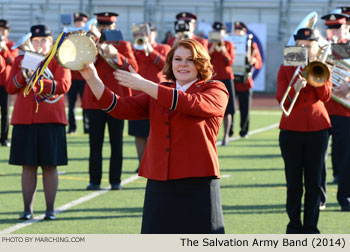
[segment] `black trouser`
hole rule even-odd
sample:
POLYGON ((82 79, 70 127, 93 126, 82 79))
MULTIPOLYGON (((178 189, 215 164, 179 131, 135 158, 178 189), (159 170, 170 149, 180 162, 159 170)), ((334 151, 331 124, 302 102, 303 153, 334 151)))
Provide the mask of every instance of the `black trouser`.
POLYGON ((238 98, 239 103, 240 117, 240 127, 241 129, 239 134, 241 135, 239 136, 244 136, 248 134, 249 129, 250 111, 251 104, 252 98, 252 91, 251 89, 247 91, 236 91, 236 94, 238 98))
MULTIPOLYGON (((74 111, 75 105, 77 98, 77 97, 79 93, 81 100, 83 95, 85 84, 85 80, 72 80, 72 84, 70 89, 68 92, 68 98, 69 108, 68 117, 69 125, 68 132, 75 132, 77 127, 76 128, 76 123, 74 111)), ((86 115, 86 111, 84 108, 83 110, 83 119, 84 133, 87 133, 89 129, 89 125, 88 116, 86 115)))
POLYGON ((329 129, 329 133, 327 141, 327 148, 325 153, 324 162, 322 170, 321 179, 321 194, 320 203, 322 204, 326 204, 327 198, 326 192, 327 190, 327 179, 326 181, 327 173, 327 160, 329 153, 329 141, 330 131, 329 129))
POLYGON ((331 130, 332 140, 332 157, 333 175, 339 177, 338 186, 337 199, 340 205, 343 206, 350 207, 350 117, 330 115, 332 126, 331 130))
POLYGON ((332 159, 333 177, 339 176, 341 169, 346 166, 347 155, 344 154, 349 150, 350 138, 349 134, 350 118, 348 117, 332 115, 330 116, 332 127, 330 131, 332 138, 332 154, 331 152, 332 159))
POLYGON ((345 168, 340 171, 340 175, 338 185, 337 199, 339 204, 343 207, 345 207, 350 208, 350 160, 350 155, 348 152, 347 158, 348 156, 347 161, 348 164, 345 168))
POLYGON ((319 210, 321 190, 321 176, 327 144, 328 134, 328 130, 312 132, 300 132, 281 130, 279 138, 279 142, 281 151, 285 166, 285 172, 287 184, 287 201, 286 208, 290 221, 287 226, 287 233, 319 233, 317 226, 319 215, 319 210), (305 195, 304 206, 304 224, 301 223, 301 201, 303 193, 303 174, 304 176, 305 195))
POLYGON ((102 150, 104 139, 105 125, 108 124, 109 136, 111 148, 110 164, 109 175, 109 181, 111 184, 120 183, 121 179, 122 165, 122 158, 123 136, 124 120, 120 120, 113 117, 101 110, 87 110, 89 118, 90 125, 89 132, 90 154, 89 161, 89 165, 90 183, 97 184, 99 185, 101 183, 102 173, 102 150))
POLYGON ((227 90, 229 94, 229 98, 227 106, 225 111, 225 115, 230 114, 233 116, 235 113, 235 92, 234 81, 231 79, 228 79, 224 80, 219 80, 224 83, 227 90))
POLYGON ((0 86, 0 98, 1 116, 1 132, 0 143, 2 144, 6 141, 8 140, 9 118, 8 120, 8 94, 4 86, 0 86))

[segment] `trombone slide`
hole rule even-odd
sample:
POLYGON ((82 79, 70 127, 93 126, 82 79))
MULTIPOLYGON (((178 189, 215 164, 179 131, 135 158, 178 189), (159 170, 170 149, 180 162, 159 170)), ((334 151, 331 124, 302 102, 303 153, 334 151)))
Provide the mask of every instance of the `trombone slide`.
POLYGON ((297 77, 301 78, 300 73, 300 66, 298 66, 294 73, 292 78, 288 86, 280 103, 280 106, 284 114, 288 117, 290 114, 299 95, 300 91, 300 90, 295 94, 288 109, 285 108, 284 104, 293 85, 295 80, 297 77))

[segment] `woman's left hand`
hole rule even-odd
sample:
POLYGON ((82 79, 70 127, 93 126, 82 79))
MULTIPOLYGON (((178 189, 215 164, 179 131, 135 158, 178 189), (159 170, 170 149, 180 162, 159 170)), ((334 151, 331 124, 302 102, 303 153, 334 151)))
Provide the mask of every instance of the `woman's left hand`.
POLYGON ((117 79, 120 85, 131 88, 131 89, 136 90, 143 90, 148 83, 147 80, 146 80, 138 74, 136 72, 131 66, 129 66, 129 70, 130 72, 122 70, 117 69, 115 72, 113 72, 115 79, 117 79))

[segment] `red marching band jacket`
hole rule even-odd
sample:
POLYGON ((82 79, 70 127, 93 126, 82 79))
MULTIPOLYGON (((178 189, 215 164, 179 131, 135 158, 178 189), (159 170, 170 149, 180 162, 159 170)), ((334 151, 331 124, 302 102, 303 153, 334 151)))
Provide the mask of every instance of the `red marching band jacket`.
MULTIPOLYGON (((193 35, 192 39, 196 40, 202 44, 206 49, 208 52, 208 40, 206 39, 201 38, 196 36, 196 35, 193 34, 193 35)), ((167 40, 167 44, 171 46, 172 48, 176 39, 175 35, 174 37, 172 37, 167 40)))
MULTIPOLYGON (((305 132, 318 131, 330 128, 331 126, 330 119, 325 107, 324 102, 328 102, 331 97, 331 81, 329 80, 324 86, 316 88, 308 84, 303 88, 301 90, 292 110, 290 115, 287 118, 283 113, 281 119, 279 128, 287 130, 305 132)), ((296 69, 294 66, 281 66, 278 73, 276 97, 279 103, 280 103, 296 69)), ((284 104, 287 109, 296 93, 293 86, 284 104)))
POLYGON ((6 40, 6 48, 7 46, 8 50, 1 50, 0 54, 5 60, 6 68, 6 72, 3 73, 3 78, 1 78, 0 86, 5 86, 6 82, 11 70, 11 68, 14 63, 15 59, 18 55, 18 49, 16 49, 12 50, 11 48, 14 44, 14 42, 13 41, 9 41, 6 37, 5 42, 6 40))
MULTIPOLYGON (((254 83, 253 78, 248 78, 246 82, 245 83, 241 82, 234 82, 235 86, 235 90, 239 92, 247 91, 254 87, 254 83)), ((252 46, 253 48, 252 52, 256 52, 254 56, 255 60, 256 59, 255 63, 253 67, 258 70, 261 69, 261 68, 263 64, 262 59, 258 46, 256 42, 254 42, 252 46)))
MULTIPOLYGON (((162 44, 154 43, 152 44, 153 50, 147 57, 144 50, 135 50, 134 53, 137 61, 138 67, 138 73, 144 78, 153 82, 158 83, 165 81, 165 77, 163 76, 162 72, 165 62, 166 56, 171 49, 170 45, 162 44)), ((142 91, 132 90, 132 94, 135 95, 142 93, 142 91)))
MULTIPOLYGON (((214 68, 215 76, 213 76, 213 79, 222 80, 234 79, 233 71, 232 70, 232 66, 234 62, 235 54, 234 47, 233 43, 228 41, 224 41, 226 51, 224 55, 221 51, 219 52, 215 50, 210 54, 211 58, 211 63, 213 64, 214 68)), ((211 41, 208 46, 210 50, 212 45, 211 41)))
POLYGON ((325 105, 329 115, 335 115, 339 116, 350 117, 350 109, 349 109, 337 102, 332 99, 329 100, 329 101, 325 103, 325 105))
MULTIPOLYGON (((21 55, 16 58, 12 68, 6 85, 6 89, 9 94, 17 94, 11 121, 11 124, 25 124, 48 123, 54 123, 67 124, 67 121, 63 96, 55 103, 48 103, 44 101, 39 104, 38 112, 35 113, 37 106, 33 92, 30 92, 25 98, 23 92, 27 84, 23 76, 20 65, 24 55, 21 55)), ((51 95, 57 94, 59 95, 67 93, 71 85, 71 75, 70 70, 61 67, 56 59, 52 59, 48 66, 54 76, 54 80, 43 79, 44 84, 43 95, 51 95)))
MULTIPOLYGON (((123 86, 119 85, 113 74, 114 69, 98 54, 95 64, 96 69, 103 83, 110 89, 117 94, 122 97, 129 96, 131 95, 131 89, 123 86)), ((114 46, 118 49, 118 58, 116 64, 119 67, 123 70, 127 70, 130 65, 138 72, 138 67, 130 41, 120 41, 118 45, 114 46)), ((84 92, 82 102, 82 108, 87 109, 100 109, 96 99, 88 85, 85 85, 84 92)))
POLYGON ((5 59, 0 55, 0 86, 4 85, 5 86, 4 84, 6 83, 8 75, 7 77, 7 67, 5 59))
POLYGON ((145 119, 149 117, 151 126, 149 138, 147 144, 140 168, 139 175, 150 179, 159 180, 166 180, 193 177, 200 177, 213 176, 220 177, 219 166, 216 144, 217 137, 227 104, 228 100, 228 93, 223 83, 216 81, 198 81, 189 87, 187 91, 183 92, 176 89, 176 84, 171 82, 159 84, 158 91, 158 99, 156 100, 145 94, 141 94, 136 96, 120 97, 114 94, 111 90, 106 87, 99 101, 100 108, 117 118, 132 120, 145 119))

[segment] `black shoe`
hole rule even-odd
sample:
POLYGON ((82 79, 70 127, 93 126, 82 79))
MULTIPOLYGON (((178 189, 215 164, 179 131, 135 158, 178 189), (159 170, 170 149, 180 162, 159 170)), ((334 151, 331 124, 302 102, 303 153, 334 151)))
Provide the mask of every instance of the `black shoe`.
POLYGON ((48 213, 50 214, 46 213, 44 219, 45 220, 56 220, 56 216, 52 213, 48 213))
POLYGON ((21 215, 20 215, 19 219, 22 220, 28 220, 33 219, 33 214, 29 212, 25 212, 21 215))
POLYGON ((87 190, 100 190, 100 185, 91 183, 89 183, 86 189, 87 190))
POLYGON ((5 140, 1 142, 1 146, 8 147, 10 147, 10 142, 9 144, 8 140, 5 140))
POLYGON ((122 187, 120 183, 113 183, 115 184, 111 184, 111 190, 122 190, 122 187))
POLYGON ((69 129, 67 133, 68 134, 72 135, 76 134, 76 130, 69 129))
POLYGON ((222 146, 227 146, 229 141, 229 137, 224 137, 222 141, 222 145, 221 143, 222 146))
POLYGON ((321 201, 319 208, 320 211, 324 211, 326 208, 326 203, 322 203, 321 201))
POLYGON ((333 182, 331 183, 335 184, 338 184, 339 180, 339 176, 334 176, 333 182))
POLYGON ((341 207, 341 211, 350 211, 350 205, 342 205, 341 207))
POLYGON ((233 130, 233 125, 231 125, 229 132, 229 137, 232 137, 234 133, 233 130))

